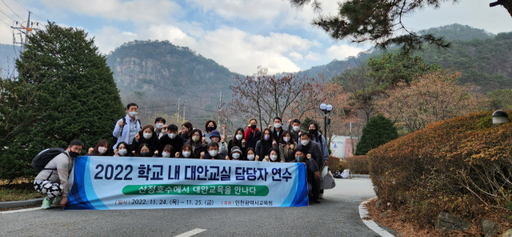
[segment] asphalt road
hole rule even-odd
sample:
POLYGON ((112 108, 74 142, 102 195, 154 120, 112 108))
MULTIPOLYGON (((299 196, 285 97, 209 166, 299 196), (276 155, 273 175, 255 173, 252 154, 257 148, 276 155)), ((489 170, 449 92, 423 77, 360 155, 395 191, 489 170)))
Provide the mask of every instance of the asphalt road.
POLYGON ((49 210, 36 209, 27 211, 2 213, 0 217, 0 236, 174 236, 184 234, 180 236, 327 236, 362 237, 379 236, 367 227, 359 217, 358 206, 362 201, 375 196, 370 179, 356 179, 336 180, 337 185, 334 189, 326 190, 321 204, 313 204, 309 207, 279 208, 237 208, 181 209, 127 210, 97 211, 64 211, 60 208, 53 208, 49 210))

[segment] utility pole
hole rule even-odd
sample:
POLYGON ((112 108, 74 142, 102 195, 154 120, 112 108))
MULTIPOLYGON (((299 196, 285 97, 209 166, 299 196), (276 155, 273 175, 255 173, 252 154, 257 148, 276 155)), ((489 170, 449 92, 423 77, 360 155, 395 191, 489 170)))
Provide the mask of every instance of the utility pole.
POLYGON ((178 106, 178 116, 180 113, 180 100, 181 100, 179 97, 178 106))
MULTIPOLYGON (((31 12, 29 11, 27 24, 26 28, 25 37, 25 42, 24 44, 26 45, 28 42, 28 38, 29 30, 32 31, 30 24, 30 20, 31 12)), ((23 48, 23 52, 24 52, 26 47, 24 46, 23 48)))
POLYGON ((217 125, 218 123, 220 127, 221 121, 220 123, 220 118, 219 114, 221 113, 222 109, 222 91, 220 91, 220 94, 218 108, 218 116, 217 114, 218 120, 217 125))
POLYGON ((186 112, 186 101, 185 99, 184 105, 183 120, 186 121, 186 116, 185 118, 186 112))

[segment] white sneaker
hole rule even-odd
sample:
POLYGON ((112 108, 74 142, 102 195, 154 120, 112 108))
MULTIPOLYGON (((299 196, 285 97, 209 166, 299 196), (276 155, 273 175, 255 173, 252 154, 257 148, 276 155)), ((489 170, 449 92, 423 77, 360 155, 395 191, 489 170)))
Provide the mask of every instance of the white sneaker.
POLYGON ((50 209, 51 204, 49 200, 45 197, 43 200, 41 208, 44 209, 50 209))

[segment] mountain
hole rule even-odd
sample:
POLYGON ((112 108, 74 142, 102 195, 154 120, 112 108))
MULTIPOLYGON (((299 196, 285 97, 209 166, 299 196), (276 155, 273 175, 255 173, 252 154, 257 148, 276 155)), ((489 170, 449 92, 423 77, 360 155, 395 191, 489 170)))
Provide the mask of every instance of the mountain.
POLYGON ((112 69, 114 78, 117 84, 124 103, 132 101, 146 101, 151 107, 146 106, 145 109, 154 113, 161 110, 171 114, 178 112, 178 102, 182 107, 186 100, 189 118, 194 118, 202 116, 210 117, 217 112, 222 93, 222 100, 227 101, 231 93, 229 86, 236 74, 212 60, 204 57, 186 47, 175 46, 168 41, 149 41, 128 42, 117 48, 108 55, 107 63, 112 69))
POLYGON ((470 41, 474 39, 482 40, 491 39, 497 36, 482 29, 477 29, 467 25, 453 24, 439 27, 431 28, 427 30, 420 31, 420 33, 425 33, 423 34, 429 33, 434 35, 438 37, 442 36, 445 40, 452 41, 458 40, 459 41, 470 41))

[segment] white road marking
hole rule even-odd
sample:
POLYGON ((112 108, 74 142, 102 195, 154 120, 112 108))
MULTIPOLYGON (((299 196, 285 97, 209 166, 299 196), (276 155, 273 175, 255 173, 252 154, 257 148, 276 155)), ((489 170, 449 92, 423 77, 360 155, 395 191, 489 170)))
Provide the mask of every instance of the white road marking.
POLYGON ((174 236, 176 237, 189 237, 200 233, 206 231, 206 229, 203 229, 198 228, 194 229, 190 231, 174 236))
POLYGON ((384 229, 379 226, 372 220, 365 220, 366 218, 370 218, 368 214, 368 209, 367 211, 366 204, 372 199, 362 202, 359 206, 359 211, 361 220, 363 221, 365 225, 378 234, 383 237, 395 237, 384 229))
POLYGON ((36 207, 32 208, 22 209, 17 210, 5 211, 1 211, 0 214, 7 214, 14 213, 25 212, 30 211, 41 210, 41 207, 36 207))

